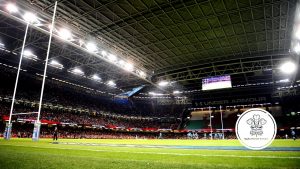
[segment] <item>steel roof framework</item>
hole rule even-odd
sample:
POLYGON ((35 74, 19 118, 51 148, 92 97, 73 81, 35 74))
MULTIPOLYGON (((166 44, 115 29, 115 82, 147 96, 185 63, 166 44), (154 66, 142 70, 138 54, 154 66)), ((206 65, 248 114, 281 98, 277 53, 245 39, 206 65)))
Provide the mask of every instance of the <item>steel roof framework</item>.
MULTIPOLYGON (((95 37, 102 45, 110 50, 119 54, 123 58, 133 61, 136 66, 140 66, 153 73, 153 80, 165 79, 177 81, 185 85, 193 87, 191 79, 197 80, 211 75, 232 74, 241 74, 244 78, 243 82, 249 83, 249 72, 261 71, 261 69, 278 67, 278 63, 272 63, 273 58, 283 59, 290 56, 289 52, 296 0, 259 0, 255 1, 245 0, 216 0, 198 1, 194 0, 180 1, 139 0, 109 1, 79 0, 61 0, 58 4, 58 15, 57 19, 60 25, 66 25, 71 29, 87 37, 95 37), (256 58, 249 62, 248 58, 256 58), (207 63, 209 67, 201 67, 207 63), (254 65, 261 64, 259 68, 254 65), (268 60, 264 61, 266 55, 268 60)), ((64 58, 70 62, 65 63, 71 67, 80 65, 91 68, 90 72, 95 71, 111 77, 120 77, 124 71, 117 69, 112 69, 110 65, 95 58, 86 56, 78 51, 71 51, 58 45, 53 48, 57 58, 64 58)), ((40 1, 20 1, 21 5, 29 9, 33 9, 47 17, 51 16, 54 0, 44 0, 40 1)), ((129 75, 120 82, 121 86, 126 87, 145 83, 129 75)), ((1 33, 9 34, 9 31, 2 28, 1 33)), ((38 38, 36 43, 41 44, 38 38)))

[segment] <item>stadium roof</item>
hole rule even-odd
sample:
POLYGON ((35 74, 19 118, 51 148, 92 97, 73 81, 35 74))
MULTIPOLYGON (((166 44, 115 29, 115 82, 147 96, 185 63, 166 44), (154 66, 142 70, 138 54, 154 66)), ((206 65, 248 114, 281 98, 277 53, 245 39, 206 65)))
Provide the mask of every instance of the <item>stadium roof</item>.
MULTIPOLYGON (((51 52, 61 62, 69 68, 79 66, 85 70, 87 74, 98 73, 102 79, 115 79, 118 86, 125 89, 131 87, 151 82, 155 83, 162 80, 174 81, 185 89, 193 89, 201 87, 200 82, 203 77, 227 74, 232 75, 233 83, 238 84, 260 83, 279 80, 283 77, 276 74, 275 70, 282 61, 287 59, 293 55, 290 51, 296 6, 297 0, 200 0, 171 1, 161 0, 127 0, 119 1, 105 0, 101 1, 89 0, 59 0, 57 11, 57 25, 64 26, 82 36, 100 43, 102 47, 115 54, 120 58, 130 61, 147 73, 148 77, 148 82, 109 64, 78 49, 66 45, 57 39, 54 43, 51 52)), ((50 21, 55 0, 42 1, 28 0, 18 2, 23 8, 34 11, 45 19, 50 21)), ((16 43, 21 43, 24 30, 22 25, 1 17, 1 34, 5 34, 11 38, 20 40, 16 43), (15 30, 9 30, 12 26, 15 30)), ((37 32, 31 32, 30 45, 39 47, 43 54, 48 41, 48 35, 37 32)), ((58 69, 49 73, 58 73, 58 69)))

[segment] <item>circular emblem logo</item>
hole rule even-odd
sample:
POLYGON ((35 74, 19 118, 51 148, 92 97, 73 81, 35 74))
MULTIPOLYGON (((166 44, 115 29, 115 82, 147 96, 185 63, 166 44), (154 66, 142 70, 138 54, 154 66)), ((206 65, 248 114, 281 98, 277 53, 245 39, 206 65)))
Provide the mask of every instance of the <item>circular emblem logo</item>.
POLYGON ((240 142, 246 147, 253 150, 258 150, 263 149, 270 145, 274 139, 276 135, 277 130, 277 126, 275 121, 273 117, 268 111, 261 109, 257 108, 253 108, 248 110, 241 114, 236 123, 235 132, 236 130, 236 135, 240 142))

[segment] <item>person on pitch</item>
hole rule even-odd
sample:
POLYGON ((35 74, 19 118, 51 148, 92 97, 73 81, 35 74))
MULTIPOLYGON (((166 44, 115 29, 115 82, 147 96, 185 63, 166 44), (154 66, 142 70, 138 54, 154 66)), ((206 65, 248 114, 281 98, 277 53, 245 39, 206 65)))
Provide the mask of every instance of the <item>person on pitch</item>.
POLYGON ((293 140, 296 140, 296 134, 294 130, 292 130, 291 133, 293 140))
POLYGON ((56 140, 57 142, 58 136, 58 130, 56 126, 53 133, 53 141, 56 140))

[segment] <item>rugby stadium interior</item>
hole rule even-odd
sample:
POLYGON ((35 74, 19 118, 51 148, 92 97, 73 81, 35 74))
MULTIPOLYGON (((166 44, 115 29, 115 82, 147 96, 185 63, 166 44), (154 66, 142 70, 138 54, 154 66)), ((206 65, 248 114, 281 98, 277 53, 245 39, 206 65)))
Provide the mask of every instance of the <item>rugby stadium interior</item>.
MULTIPOLYGON (((33 144, 63 151, 62 147, 72 143, 76 151, 88 151, 82 156, 88 156, 89 150, 77 148, 89 144, 95 144, 99 161, 112 160, 110 164, 81 163, 92 168, 259 168, 298 168, 300 163, 300 143, 297 138, 300 134, 300 78, 299 67, 300 45, 300 2, 296 0, 60 0, 0 0, 0 137, 5 137, 0 142, 0 164, 7 168, 21 168, 22 164, 27 164, 25 168, 39 168, 46 155, 42 153, 40 161, 30 165, 36 152, 45 153, 33 144), (268 111, 275 119, 277 126, 277 132, 274 143, 267 152, 247 154, 246 148, 238 143, 235 131, 236 123, 241 114, 252 107, 268 111), (191 152, 183 151, 176 154, 172 148, 166 147, 160 153, 160 146, 169 144, 186 146, 174 149, 201 149, 191 152), (19 156, 19 152, 26 151, 26 147, 16 147, 24 144, 33 149, 31 154, 19 156), (130 160, 125 156, 131 157, 129 148, 134 145, 139 148, 133 151, 138 156, 130 160), (187 158, 193 155, 194 161, 186 165, 180 156, 187 158), (230 156, 223 155, 228 149, 236 155, 230 156), (52 142, 53 133, 58 134, 58 141, 52 142), (260 160, 267 166, 261 166, 254 160, 260 160), (117 154, 125 154, 119 162, 117 154), (151 147, 156 152, 148 152, 147 146, 151 147), (235 160, 243 160, 237 166, 235 160), (214 160, 224 160, 218 163, 211 162, 214 160), (163 157, 155 163, 155 158, 163 157), (175 161, 167 162, 167 157, 175 161), (148 143, 138 141, 151 140, 148 143), (283 160, 291 160, 288 164, 283 160), (9 129, 10 136, 6 138, 9 129), (218 152, 219 146, 223 151, 218 152), (274 161, 279 164, 273 166, 274 161), (128 146, 125 151, 124 144, 128 146), (9 149, 14 148, 15 152, 9 149)), ((81 168, 74 156, 63 157, 72 161, 60 166, 59 160, 54 160, 43 168, 81 168)), ((54 157, 60 157, 53 151, 49 154, 54 157)))

